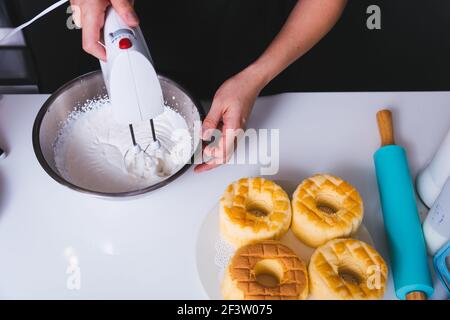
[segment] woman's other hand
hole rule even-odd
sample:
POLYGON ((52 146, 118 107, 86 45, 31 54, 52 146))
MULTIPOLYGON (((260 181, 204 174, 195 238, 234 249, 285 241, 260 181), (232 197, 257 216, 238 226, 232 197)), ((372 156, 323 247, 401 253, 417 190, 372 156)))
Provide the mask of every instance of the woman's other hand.
POLYGON ((256 99, 262 89, 266 84, 260 73, 252 65, 241 72, 225 81, 217 91, 215 95, 209 112, 203 123, 202 138, 205 141, 210 141, 215 132, 220 129, 220 136, 219 141, 213 144, 206 146, 203 151, 203 158, 207 161, 195 167, 195 172, 202 172, 216 167, 227 162, 233 153, 236 142, 236 138, 241 130, 245 129, 246 123, 250 114, 256 99))

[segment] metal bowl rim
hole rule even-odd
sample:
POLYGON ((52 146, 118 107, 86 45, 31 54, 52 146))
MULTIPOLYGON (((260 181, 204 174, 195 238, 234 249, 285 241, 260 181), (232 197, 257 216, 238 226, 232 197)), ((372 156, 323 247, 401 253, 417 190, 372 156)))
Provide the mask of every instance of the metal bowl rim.
MULTIPOLYGON (((63 91, 78 81, 88 79, 100 73, 101 73, 100 69, 85 74, 71 80, 60 87, 44 102, 38 113, 34 122, 32 133, 32 142, 35 155, 42 168, 44 169, 49 176, 62 185, 76 191, 87 194, 109 198, 125 198, 138 196, 155 190, 165 186, 186 172, 188 168, 192 166, 195 155, 202 146, 201 141, 192 155, 191 161, 187 163, 174 174, 167 178, 151 186, 141 189, 133 191, 113 193, 114 192, 103 192, 95 191, 80 187, 64 179, 52 169, 45 159, 40 146, 40 131, 43 119, 49 107, 60 95, 63 91)), ((158 74, 159 78, 170 83, 179 89, 193 102, 199 113, 200 119, 203 122, 205 115, 202 105, 188 93, 188 91, 182 86, 164 75, 158 74)))

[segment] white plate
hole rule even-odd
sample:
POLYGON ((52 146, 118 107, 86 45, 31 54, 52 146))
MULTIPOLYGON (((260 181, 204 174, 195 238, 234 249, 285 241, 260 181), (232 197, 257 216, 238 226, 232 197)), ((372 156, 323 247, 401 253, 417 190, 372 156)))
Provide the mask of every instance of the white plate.
MULTIPOLYGON (((225 270, 229 262, 235 251, 235 248, 226 242, 220 235, 219 218, 219 204, 217 204, 208 214, 202 224, 198 236, 196 248, 196 254, 197 270, 202 284, 206 292, 210 299, 217 300, 223 299, 221 292, 221 284, 225 270)), ((290 248, 308 265, 310 258, 315 249, 307 246, 297 239, 290 229, 279 241, 290 248)), ((354 237, 373 246, 373 241, 368 231, 362 224, 357 233, 354 237)), ((298 184, 288 181, 277 181, 288 194, 292 194, 298 184)), ((309 299, 313 299, 310 295, 309 299)))

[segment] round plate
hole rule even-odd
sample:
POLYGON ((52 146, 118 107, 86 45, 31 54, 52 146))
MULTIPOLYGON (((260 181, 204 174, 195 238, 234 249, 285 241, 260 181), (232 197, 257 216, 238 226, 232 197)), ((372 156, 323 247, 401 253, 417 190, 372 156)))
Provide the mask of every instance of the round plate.
MULTIPOLYGON (((219 223, 219 206, 218 202, 208 214, 202 224, 199 233, 196 246, 196 254, 197 270, 202 284, 206 292, 210 299, 217 300, 223 299, 221 292, 221 284, 225 270, 236 249, 221 237, 219 223)), ((307 264, 309 264, 309 260, 315 249, 307 246, 297 239, 290 229, 279 241, 290 248, 307 264)), ((373 246, 373 241, 368 231, 362 224, 357 233, 354 237, 373 246)), ((297 184, 290 182, 278 182, 288 194, 292 194, 297 184), (291 188, 285 187, 290 185, 291 188)), ((311 294, 309 299, 312 299, 311 294)))

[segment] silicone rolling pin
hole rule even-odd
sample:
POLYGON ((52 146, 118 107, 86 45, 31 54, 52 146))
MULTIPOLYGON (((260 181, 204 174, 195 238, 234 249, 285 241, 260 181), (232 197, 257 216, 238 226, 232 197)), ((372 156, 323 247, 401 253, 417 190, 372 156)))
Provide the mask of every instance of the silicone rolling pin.
POLYGON ((426 168, 423 169, 419 174, 416 181, 417 187, 417 191, 422 201, 430 208, 431 208, 442 189, 446 181, 450 176, 450 128, 447 134, 433 158, 426 168))
POLYGON ((381 147, 374 155, 376 173, 385 228, 388 241, 396 295, 399 299, 416 300, 424 300, 432 296, 434 291, 428 263, 426 248, 417 207, 415 195, 405 150, 399 146, 395 145, 392 118, 390 110, 383 110, 377 113, 377 118, 381 139, 381 147))

